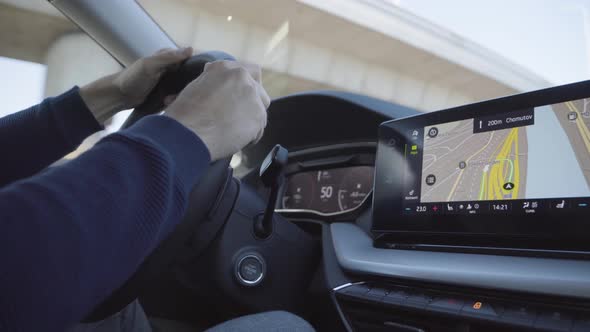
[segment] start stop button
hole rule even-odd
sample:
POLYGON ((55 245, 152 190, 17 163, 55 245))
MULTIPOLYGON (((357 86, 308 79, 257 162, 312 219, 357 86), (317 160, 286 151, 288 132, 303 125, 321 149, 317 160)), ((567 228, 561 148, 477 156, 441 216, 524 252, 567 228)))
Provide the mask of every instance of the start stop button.
POLYGON ((265 262, 261 255, 254 253, 247 253, 242 255, 237 259, 235 268, 235 272, 237 280, 240 284, 247 286, 255 286, 259 284, 264 279, 266 270, 265 262))

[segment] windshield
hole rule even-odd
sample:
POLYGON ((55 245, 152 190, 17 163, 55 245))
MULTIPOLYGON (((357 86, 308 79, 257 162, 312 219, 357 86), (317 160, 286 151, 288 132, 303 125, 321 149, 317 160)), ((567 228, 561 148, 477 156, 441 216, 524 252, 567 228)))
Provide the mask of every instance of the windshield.
MULTIPOLYGON (((347 91, 370 96, 423 111, 432 111, 492 98, 583 80, 590 79, 590 0, 506 0, 484 1, 458 0, 242 0, 138 0, 138 2, 180 46, 193 46, 197 51, 224 50, 242 60, 263 65, 263 81, 270 95, 274 98, 304 91, 326 89, 347 91)), ((4 105, 1 116, 40 102, 43 97, 58 95, 74 85, 82 85, 121 68, 111 57, 45 0, 0 1, 0 51, 0 73, 4 74, 0 84, 0 92, 4 105)), ((124 114, 117 116, 109 128, 117 129, 125 118, 124 114)))
POLYGON ((138 1, 179 45, 190 45, 199 50, 221 49, 243 60, 264 65, 264 84, 273 98, 307 90, 323 89, 342 90, 368 95, 424 111, 431 111, 472 102, 586 79, 590 78, 590 3, 586 0, 500 0, 490 1, 446 0, 233 0, 171 1, 142 0, 138 1))

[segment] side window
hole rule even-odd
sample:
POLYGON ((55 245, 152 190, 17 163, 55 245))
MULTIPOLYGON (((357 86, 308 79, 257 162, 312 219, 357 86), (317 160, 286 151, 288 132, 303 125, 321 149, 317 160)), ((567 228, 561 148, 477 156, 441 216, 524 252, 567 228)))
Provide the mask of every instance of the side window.
POLYGON ((2 107, 0 110, 0 117, 2 117, 38 103, 43 99, 45 77, 46 75, 46 66, 43 64, 22 60, 0 56, 0 73, 3 73, 0 77, 0 100, 2 100, 2 107))

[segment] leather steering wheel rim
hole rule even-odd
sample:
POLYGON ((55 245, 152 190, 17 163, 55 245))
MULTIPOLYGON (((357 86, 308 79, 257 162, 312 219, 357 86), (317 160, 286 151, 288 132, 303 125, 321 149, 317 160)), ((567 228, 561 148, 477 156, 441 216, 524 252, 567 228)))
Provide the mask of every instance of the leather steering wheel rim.
MULTIPOLYGON (((218 196, 223 194, 223 190, 231 176, 229 165, 231 157, 213 162, 194 187, 188 199, 187 210, 183 219, 166 239, 161 242, 145 259, 133 275, 100 304, 85 318, 83 322, 93 322, 101 320, 117 313, 137 298, 146 287, 163 271, 174 262, 176 256, 190 239, 201 220, 206 218, 214 208, 218 196)), ((165 73, 156 86, 141 105, 135 108, 121 128, 127 128, 146 116, 159 113, 164 109, 164 98, 169 95, 177 94, 187 85, 202 73, 206 63, 221 60, 236 61, 231 55, 217 50, 196 55, 186 60, 175 70, 165 73)))

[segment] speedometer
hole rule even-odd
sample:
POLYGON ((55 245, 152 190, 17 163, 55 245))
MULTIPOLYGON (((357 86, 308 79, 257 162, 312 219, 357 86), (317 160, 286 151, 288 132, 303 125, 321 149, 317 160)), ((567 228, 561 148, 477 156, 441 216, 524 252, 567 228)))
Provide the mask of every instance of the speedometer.
POLYGON ((282 209, 312 212, 316 212, 322 214, 332 214, 351 210, 361 205, 366 198, 371 192, 373 184, 373 166, 352 166, 351 167, 324 169, 295 173, 287 178, 286 187, 283 193, 282 200, 282 209))

